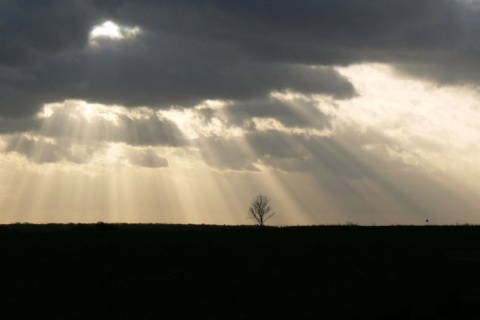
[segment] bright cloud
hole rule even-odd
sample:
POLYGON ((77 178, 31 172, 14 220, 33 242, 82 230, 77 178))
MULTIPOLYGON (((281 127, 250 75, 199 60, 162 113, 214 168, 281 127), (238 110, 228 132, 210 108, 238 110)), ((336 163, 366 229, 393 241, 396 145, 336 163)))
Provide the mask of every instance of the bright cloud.
POLYGON ((337 126, 357 126, 364 131, 373 130, 382 133, 390 141, 382 146, 390 156, 400 158, 412 165, 418 165, 426 168, 445 171, 453 174, 457 173, 478 172, 477 167, 480 160, 480 147, 477 142, 480 141, 480 96, 477 91, 464 87, 439 87, 427 82, 397 76, 392 68, 384 65, 361 65, 341 69, 340 72, 349 78, 356 86, 359 96, 351 100, 336 102, 337 126))
POLYGON ((132 27, 122 26, 115 23, 111 21, 105 21, 103 24, 96 26, 91 30, 89 38, 92 45, 98 45, 100 40, 105 40, 120 41, 124 40, 133 39, 141 33, 141 29, 138 27, 132 27))

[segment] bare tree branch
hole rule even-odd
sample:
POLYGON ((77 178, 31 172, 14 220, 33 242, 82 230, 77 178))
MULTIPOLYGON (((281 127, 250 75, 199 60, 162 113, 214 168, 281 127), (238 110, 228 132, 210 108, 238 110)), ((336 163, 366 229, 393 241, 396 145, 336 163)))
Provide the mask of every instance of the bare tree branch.
POLYGON ((248 213, 249 218, 253 220, 260 226, 264 226, 264 223, 275 215, 275 212, 271 211, 270 201, 268 197, 260 194, 253 199, 249 209, 249 215, 248 213))

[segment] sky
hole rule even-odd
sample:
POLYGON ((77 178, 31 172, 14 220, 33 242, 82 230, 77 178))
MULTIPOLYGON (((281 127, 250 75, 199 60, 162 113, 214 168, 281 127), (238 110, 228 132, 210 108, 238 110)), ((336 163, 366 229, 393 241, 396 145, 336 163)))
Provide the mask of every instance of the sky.
POLYGON ((112 0, 0 0, 0 199, 0 223, 76 223, 99 222, 213 224, 253 224, 248 218, 248 208, 255 195, 267 194, 276 215, 267 223, 273 225, 355 224, 374 225, 473 224, 480 224, 480 0, 241 0, 150 0, 134 1, 112 0))

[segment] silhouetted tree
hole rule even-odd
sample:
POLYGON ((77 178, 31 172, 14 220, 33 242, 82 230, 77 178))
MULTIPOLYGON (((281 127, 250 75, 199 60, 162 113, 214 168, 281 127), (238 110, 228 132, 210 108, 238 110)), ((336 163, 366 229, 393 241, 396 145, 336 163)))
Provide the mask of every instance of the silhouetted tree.
POLYGON ((264 226, 264 224, 268 219, 272 218, 275 214, 271 209, 270 205, 270 201, 268 197, 260 194, 253 199, 249 209, 249 215, 248 213, 249 218, 253 220, 260 226, 264 226))

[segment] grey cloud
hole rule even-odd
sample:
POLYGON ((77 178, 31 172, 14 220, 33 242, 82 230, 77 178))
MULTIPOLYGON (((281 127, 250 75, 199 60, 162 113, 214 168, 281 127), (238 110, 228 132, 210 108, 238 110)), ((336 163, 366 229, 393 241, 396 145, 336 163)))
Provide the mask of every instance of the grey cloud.
POLYGON ((373 131, 356 132, 352 129, 330 136, 312 136, 274 131, 250 131, 246 136, 237 138, 213 137, 202 137, 198 142, 202 156, 207 164, 220 170, 253 171, 258 171, 261 165, 277 170, 307 174, 322 182, 323 188, 333 195, 346 196, 355 192, 351 186, 352 181, 371 181, 392 194, 396 192, 395 198, 407 200, 408 188, 404 184, 402 191, 395 191, 397 178, 391 179, 386 177, 393 174, 402 175, 408 173, 425 176, 421 168, 416 168, 399 160, 391 160, 383 146, 395 147, 396 143, 381 133, 373 131), (367 150, 365 146, 377 145, 380 151, 367 150))
MULTIPOLYGON (((186 36, 180 33, 150 28, 147 17, 141 18, 147 12, 132 11, 133 18, 140 18, 138 22, 134 19, 123 18, 114 13, 124 7, 122 3, 101 3, 102 9, 88 4, 93 2, 65 2, 53 1, 40 5, 28 1, 24 3, 7 2, 2 5, 8 13, 1 19, 3 28, 8 29, 3 42, 10 44, 0 56, 1 75, 0 79, 0 115, 11 116, 22 116, 32 114, 43 103, 58 101, 70 98, 106 103, 116 103, 132 106, 146 105, 160 107, 169 107, 173 105, 193 105, 205 99, 229 99, 242 100, 266 95, 273 90, 293 90, 308 93, 325 93, 341 98, 350 97, 354 92, 352 85, 335 71, 329 67, 312 69, 301 63, 272 62, 248 56, 238 44, 212 39, 186 36), (141 26, 145 31, 139 38, 131 42, 103 42, 99 49, 87 48, 88 33, 95 23, 101 21, 100 17, 117 19, 120 23, 141 26), (23 10, 36 14, 23 16, 23 10), (64 21, 71 14, 72 20, 64 21)), ((161 19, 163 14, 161 8, 154 8, 149 14, 161 19)), ((175 7, 175 3, 163 3, 168 7, 175 7)), ((147 8, 142 3, 138 9, 147 8)))
POLYGON ((153 150, 147 149, 148 150, 130 152, 128 157, 131 164, 141 167, 151 168, 155 168, 168 167, 168 163, 167 159, 158 156, 153 150))
POLYGON ((333 66, 365 62, 384 62, 396 65, 410 74, 420 74, 428 79, 448 83, 479 83, 480 6, 474 2, 447 0, 425 0, 317 1, 269 0, 260 2, 251 0, 234 2, 225 0, 185 1, 59 1, 51 0, 40 4, 35 1, 3 1, 0 5, 0 41, 4 44, 0 50, 0 116, 15 117, 33 114, 43 103, 73 98, 105 103, 116 103, 131 106, 145 105, 163 108, 173 105, 189 106, 205 99, 230 99, 241 101, 260 99, 272 91, 291 90, 307 93, 324 93, 339 98, 348 98, 356 93, 351 83, 334 70, 333 66), (89 31, 95 24, 110 18, 121 24, 140 27, 145 31, 135 40, 123 42, 105 42, 97 49, 87 48, 89 31), (311 65, 324 67, 312 69, 311 65))
POLYGON ((153 146, 157 145, 172 146, 176 147, 185 145, 186 141, 183 134, 175 124, 170 120, 153 115, 146 119, 132 119, 126 116, 120 117, 120 124, 117 126, 113 126, 109 132, 106 132, 97 139, 102 139, 106 141, 110 141, 125 142, 132 145, 146 146, 149 145, 153 146))
POLYGON ((221 169, 244 170, 258 170, 258 163, 286 171, 319 172, 327 172, 337 177, 346 177, 350 179, 374 178, 375 172, 385 166, 380 160, 370 156, 362 148, 363 144, 356 145, 354 141, 347 144, 341 139, 329 137, 313 137, 270 130, 271 131, 252 131, 244 137, 225 138, 217 137, 202 137, 198 142, 202 156, 209 165, 221 169))
MULTIPOLYGON (((45 139, 41 137, 26 136, 21 134, 17 134, 10 138, 4 150, 5 153, 15 153, 23 155, 32 162, 37 164, 56 163, 64 162, 78 164, 86 164, 91 162, 98 153, 102 154, 106 151, 109 145, 108 143, 76 143, 72 140, 63 138, 54 140, 45 139)), ((125 154, 117 159, 119 161, 126 161, 135 166, 149 168, 159 168, 168 167, 168 159, 160 157, 152 148, 142 148, 126 147, 124 148, 125 154)))
POLYGON ((0 41, 2 45, 0 49, 0 64, 4 66, 14 66, 18 67, 35 66, 42 63, 45 59, 82 50, 88 40, 88 34, 92 24, 96 22, 97 15, 95 10, 85 2, 72 0, 59 1, 55 0, 36 1, 32 0, 19 1, 13 0, 3 0, 0 5, 0 41))
POLYGON ((205 99, 225 99, 244 100, 268 95, 272 91, 294 90, 308 94, 321 93, 333 95, 338 98, 347 98, 354 94, 354 87, 337 72, 331 68, 312 68, 296 64, 266 63, 255 61, 244 61, 236 54, 212 44, 207 45, 198 41, 158 36, 146 36, 142 43, 140 38, 137 45, 119 44, 111 44, 114 48, 89 51, 78 54, 75 60, 58 58, 33 74, 33 78, 24 77, 23 81, 0 83, 0 91, 5 93, 0 98, 0 105, 17 105, 18 109, 5 109, 6 114, 19 115, 30 112, 42 102, 53 102, 73 98, 109 104, 119 103, 128 106, 140 106, 145 105, 168 109, 172 105, 193 105, 205 99))
POLYGON ((21 132, 34 131, 39 129, 41 124, 40 120, 35 117, 28 117, 26 118, 16 118, 12 119, 6 118, 0 118, 0 134, 8 134, 21 132))
POLYGON ((318 109, 313 101, 282 101, 271 98, 269 99, 249 101, 236 103, 222 110, 226 115, 230 123, 237 125, 241 125, 255 117, 260 118, 274 118, 287 127, 314 128, 321 129, 330 127, 330 119, 318 109))
POLYGON ((475 1, 439 0, 401 0, 385 1, 381 0, 361 1, 348 0, 330 1, 299 1, 291 0, 258 2, 251 0, 243 1, 233 4, 229 1, 213 0, 204 2, 192 1, 175 2, 171 1, 147 1, 141 6, 136 6, 123 1, 112 13, 114 17, 135 23, 142 23, 151 30, 163 30, 170 33, 206 41, 227 43, 238 48, 246 57, 261 61, 318 65, 345 65, 364 62, 381 62, 393 64, 410 75, 418 76, 443 84, 479 84, 480 64, 480 5, 475 1), (157 9, 162 11, 162 19, 155 19, 153 13, 157 9))
POLYGON ((248 150, 242 149, 242 140, 239 138, 229 138, 231 139, 201 137, 196 142, 203 160, 210 166, 222 170, 253 171, 260 171, 255 165, 258 156, 255 154, 249 153, 248 150))
POLYGON ((77 113, 68 104, 64 107, 56 109, 52 115, 47 118, 40 119, 41 125, 39 129, 35 131, 36 134, 47 137, 60 138, 67 138, 75 142, 92 143, 97 141, 102 142, 116 142, 125 143, 134 146, 160 146, 158 145, 178 147, 186 145, 186 141, 183 134, 173 122, 165 118, 161 118, 152 112, 143 113, 139 118, 133 118, 125 114, 118 114, 115 122, 98 115, 88 119, 77 113))
POLYGON ((243 171, 258 171, 258 165, 262 164, 290 171, 302 171, 311 154, 306 147, 306 141, 310 139, 297 135, 292 135, 276 131, 252 131, 244 137, 234 137, 230 138, 216 137, 202 137, 196 142, 199 147, 200 151, 205 162, 211 166, 222 170, 227 169, 243 171))
POLYGON ((439 85, 457 85, 478 86, 480 77, 480 61, 477 59, 480 55, 480 50, 476 50, 468 55, 472 54, 476 57, 470 57, 466 55, 457 54, 448 56, 439 57, 437 58, 438 64, 432 64, 427 61, 401 63, 397 65, 397 71, 401 74, 418 78, 430 80, 433 78, 439 85))
POLYGON ((348 64, 363 61, 395 61, 399 59, 415 60, 423 56, 439 56, 449 52, 456 52, 478 42, 479 14, 480 7, 476 2, 449 0, 401 0, 385 1, 381 0, 361 1, 344 0, 334 1, 323 0, 317 1, 274 0, 258 2, 250 0, 235 3, 223 0, 204 1, 146 1, 139 5, 126 1, 116 2, 117 6, 111 6, 102 1, 104 8, 108 7, 110 16, 136 24, 141 24, 150 30, 160 30, 170 33, 204 40, 234 44, 242 49, 247 55, 267 60, 288 61, 316 64, 348 64))
POLYGON ((23 155, 31 161, 38 164, 55 163, 65 161, 80 164, 87 163, 93 154, 94 146, 83 146, 76 148, 69 144, 61 143, 54 141, 29 137, 18 134, 10 139, 4 151, 4 152, 9 153, 14 152, 23 155))
POLYGON ((257 132, 248 134, 245 140, 262 159, 270 157, 277 158, 291 158, 304 159, 308 154, 304 143, 298 143, 299 141, 306 139, 302 136, 298 135, 292 135, 275 131, 265 131, 261 132, 257 132))
POLYGON ((296 135, 275 131, 254 131, 249 133, 245 137, 235 138, 212 138, 202 137, 198 142, 203 157, 208 165, 221 169, 225 169, 253 171, 259 170, 257 164, 261 164, 287 171, 315 171, 321 169, 326 171, 333 172, 337 175, 357 178, 370 172, 366 167, 344 148, 340 147, 333 139, 326 137, 308 137, 301 135, 296 135), (241 147, 246 145, 247 148, 241 147))

